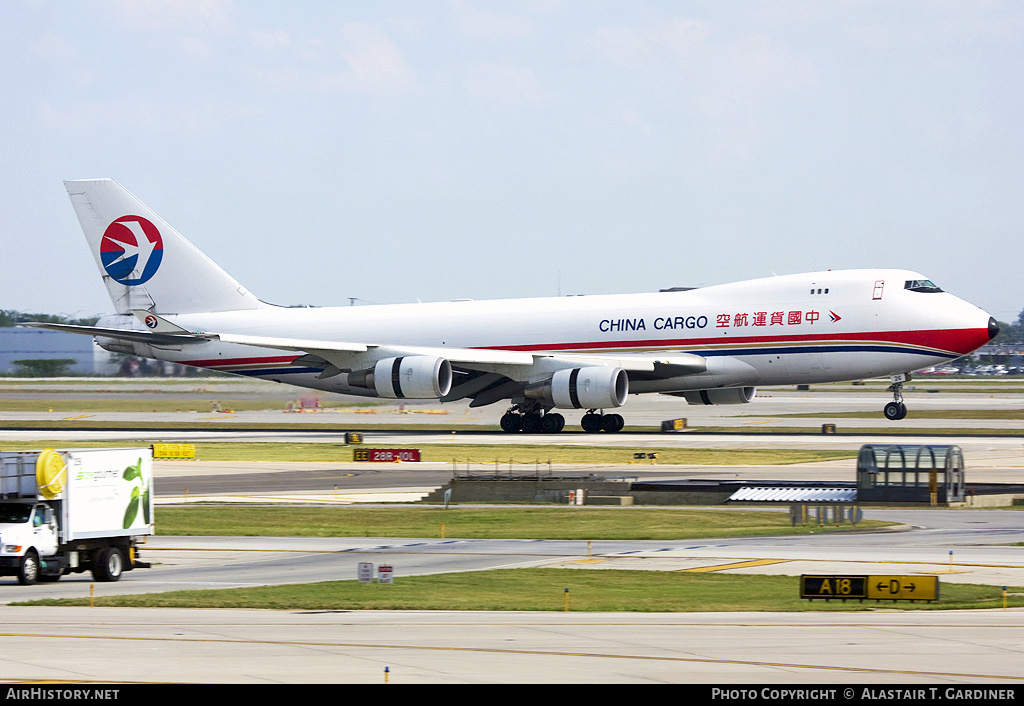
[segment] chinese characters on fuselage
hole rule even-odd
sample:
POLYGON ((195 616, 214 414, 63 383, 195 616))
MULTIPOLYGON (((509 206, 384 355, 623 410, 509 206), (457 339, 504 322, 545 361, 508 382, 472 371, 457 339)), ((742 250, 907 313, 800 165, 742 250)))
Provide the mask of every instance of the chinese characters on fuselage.
MULTIPOLYGON (((766 311, 727 313, 717 314, 714 318, 716 328, 789 326, 805 324, 813 325, 822 318, 817 310, 805 311, 796 311, 766 311)), ((628 318, 604 319, 599 322, 598 328, 602 333, 655 330, 670 330, 703 329, 709 325, 709 316, 695 316, 657 317, 652 320, 649 328, 645 318, 628 318)))

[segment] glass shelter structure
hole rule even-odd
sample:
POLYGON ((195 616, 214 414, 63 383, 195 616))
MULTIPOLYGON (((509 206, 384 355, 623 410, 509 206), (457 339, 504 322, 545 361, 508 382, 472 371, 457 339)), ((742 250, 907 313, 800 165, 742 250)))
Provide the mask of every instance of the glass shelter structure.
POLYGON ((857 464, 857 497, 859 502, 903 502, 941 504, 964 501, 965 493, 965 474, 963 456, 960 447, 953 445, 869 445, 861 446, 857 464))

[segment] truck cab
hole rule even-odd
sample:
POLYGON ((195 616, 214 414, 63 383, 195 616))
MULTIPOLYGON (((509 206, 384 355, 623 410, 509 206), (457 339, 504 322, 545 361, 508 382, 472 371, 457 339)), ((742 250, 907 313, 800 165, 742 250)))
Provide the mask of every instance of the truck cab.
POLYGON ((0 571, 14 572, 22 583, 33 583, 40 578, 41 567, 54 568, 60 563, 57 557, 59 542, 57 520, 53 510, 47 503, 3 502, 0 506, 0 571))

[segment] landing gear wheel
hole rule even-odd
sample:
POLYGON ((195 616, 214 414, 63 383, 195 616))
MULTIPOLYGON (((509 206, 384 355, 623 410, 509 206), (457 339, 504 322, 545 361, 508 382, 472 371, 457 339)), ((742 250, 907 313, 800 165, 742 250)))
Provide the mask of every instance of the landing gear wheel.
POLYGON ((604 415, 593 412, 588 412, 581 420, 581 425, 586 433, 595 433, 603 431, 607 433, 615 433, 621 430, 624 426, 624 420, 622 416, 618 414, 610 414, 604 415))
POLYGON ((603 431, 610 433, 618 433, 624 426, 624 420, 622 416, 618 414, 608 414, 601 417, 601 427, 603 431))
POLYGON ((892 420, 900 420, 906 417, 907 413, 907 409, 905 404, 901 402, 889 402, 884 408, 884 414, 887 419, 892 420))
POLYGON ((522 431, 525 433, 537 433, 541 428, 541 417, 537 414, 527 414, 522 416, 522 431))
POLYGON ((602 420, 602 416, 594 413, 586 413, 581 420, 581 425, 584 431, 588 433, 596 433, 601 430, 602 420))
POLYGON ((540 427, 540 431, 544 433, 558 433, 564 428, 565 422, 563 415, 556 413, 549 413, 541 417, 540 427))
POLYGON ((521 414, 509 412, 504 415, 501 419, 500 424, 502 430, 507 433, 514 433, 522 430, 523 419, 521 414))

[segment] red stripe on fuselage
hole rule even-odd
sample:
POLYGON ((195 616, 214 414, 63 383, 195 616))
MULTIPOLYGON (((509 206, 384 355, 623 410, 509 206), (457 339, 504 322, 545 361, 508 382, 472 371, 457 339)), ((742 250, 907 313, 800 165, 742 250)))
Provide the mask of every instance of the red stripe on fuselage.
POLYGON ((918 347, 924 347, 963 354, 969 353, 989 341, 988 329, 944 329, 934 330, 876 332, 856 332, 832 334, 803 334, 779 336, 723 336, 712 338, 614 340, 559 344, 538 344, 486 347, 484 349, 524 351, 542 351, 624 348, 653 348, 764 344, 775 345, 783 344, 877 342, 918 347))

